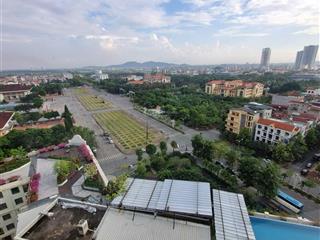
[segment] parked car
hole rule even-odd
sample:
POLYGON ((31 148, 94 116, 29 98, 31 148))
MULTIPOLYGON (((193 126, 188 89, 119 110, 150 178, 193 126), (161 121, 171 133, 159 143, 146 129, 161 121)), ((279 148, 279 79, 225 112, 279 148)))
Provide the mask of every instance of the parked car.
POLYGON ((300 173, 302 173, 300 174, 304 176, 308 174, 309 170, 307 169, 302 169, 300 173))
POLYGON ((312 163, 307 163, 306 168, 311 168, 312 167, 312 163))
POLYGON ((313 158, 315 160, 320 160, 320 153, 318 153, 314 155, 313 158))

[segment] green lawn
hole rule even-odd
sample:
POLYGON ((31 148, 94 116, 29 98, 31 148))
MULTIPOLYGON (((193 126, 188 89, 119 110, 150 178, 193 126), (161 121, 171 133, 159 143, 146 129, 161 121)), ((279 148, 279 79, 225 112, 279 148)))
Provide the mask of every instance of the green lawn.
MULTIPOLYGON (((134 150, 138 148, 146 146, 146 127, 140 123, 131 116, 122 111, 111 111, 109 112, 97 113, 93 116, 103 129, 112 135, 115 141, 120 144, 123 149, 127 151, 130 150, 134 150)), ((160 139, 160 135, 152 129, 149 129, 148 143, 155 142, 160 139)))
POLYGON ((74 89, 74 93, 76 93, 78 95, 85 94, 89 94, 88 89, 82 87, 80 88, 76 88, 74 89))
POLYGON ((78 96, 77 96, 82 105, 89 111, 91 111, 103 109, 107 109, 112 107, 112 106, 111 102, 109 102, 97 96, 93 95, 80 95, 78 96))

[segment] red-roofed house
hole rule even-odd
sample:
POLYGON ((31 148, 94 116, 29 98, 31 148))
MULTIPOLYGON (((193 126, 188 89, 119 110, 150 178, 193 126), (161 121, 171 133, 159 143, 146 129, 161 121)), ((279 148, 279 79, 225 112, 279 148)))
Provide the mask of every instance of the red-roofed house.
POLYGON ((268 119, 260 118, 257 122, 254 139, 255 141, 259 141, 270 144, 279 143, 277 142, 289 143, 290 139, 294 136, 300 132, 300 128, 288 122, 275 119, 268 119))
POLYGON ((258 141, 266 143, 271 144, 282 142, 287 144, 293 136, 294 136, 300 132, 300 128, 289 122, 283 121, 277 119, 273 119, 269 118, 269 119, 260 118, 257 122, 254 138, 255 141, 258 141))
POLYGON ((166 74, 161 73, 158 73, 154 74, 145 74, 143 80, 144 82, 149 83, 170 83, 171 81, 171 77, 169 76, 164 75, 166 74))
POLYGON ((1 137, 9 133, 11 130, 13 126, 12 121, 12 117, 14 116, 14 112, 0 112, 0 137, 1 137))
POLYGON ((31 93, 32 86, 27 85, 15 84, 10 84, 8 85, 0 85, 0 100, 2 97, 5 101, 9 102, 12 101, 16 101, 25 96, 31 93))
POLYGON ((206 83, 205 92, 209 94, 217 95, 221 96, 238 97, 243 97, 247 98, 256 97, 261 97, 263 94, 264 85, 260 83, 256 82, 245 82, 241 80, 234 80, 230 81, 222 80, 213 80, 206 83))

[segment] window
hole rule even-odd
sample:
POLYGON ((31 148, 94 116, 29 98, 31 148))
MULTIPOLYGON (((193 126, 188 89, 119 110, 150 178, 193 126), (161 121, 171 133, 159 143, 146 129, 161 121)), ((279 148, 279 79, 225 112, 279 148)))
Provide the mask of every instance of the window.
POLYGON ((234 121, 234 117, 231 117, 231 121, 234 121))
POLYGON ((270 129, 270 133, 273 133, 274 130, 272 129, 270 129))
POLYGON ((278 140, 279 140, 279 136, 276 136, 275 139, 278 140))
POLYGON ((267 130, 269 128, 266 126, 265 125, 264 130, 267 130))
POLYGON ((266 133, 263 133, 263 136, 266 137, 266 133))
POLYGON ((1 191, 0 194, 0 198, 3 198, 3 195, 1 191))
POLYGON ((11 218, 10 212, 9 214, 3 215, 3 220, 5 221, 11 218))
POLYGON ((257 131, 257 134, 260 135, 261 133, 261 131, 257 131))
POLYGON ((260 141, 260 138, 258 137, 256 137, 256 141, 260 141))
POLYGON ((17 187, 11 189, 12 194, 16 194, 20 192, 19 188, 17 187))
POLYGON ((12 223, 6 226, 6 227, 8 231, 15 228, 15 225, 12 223))
POLYGON ((16 206, 17 205, 23 203, 23 199, 22 198, 19 198, 15 199, 16 206))
POLYGON ((270 140, 272 138, 272 134, 270 134, 268 136, 270 140))
POLYGON ((286 131, 285 136, 289 136, 289 133, 287 132, 286 131))
POLYGON ((28 192, 29 187, 28 184, 24 184, 26 185, 23 185, 23 190, 24 192, 28 192))
POLYGON ((0 228, 0 235, 4 234, 4 232, 2 228, 0 228))
POLYGON ((277 130, 277 134, 280 134, 281 131, 279 130, 277 130))
POLYGON ((6 209, 7 207, 6 203, 2 203, 1 205, 0 203, 0 211, 6 209))
POLYGON ((260 125, 258 125, 258 128, 261 129, 263 127, 260 125))

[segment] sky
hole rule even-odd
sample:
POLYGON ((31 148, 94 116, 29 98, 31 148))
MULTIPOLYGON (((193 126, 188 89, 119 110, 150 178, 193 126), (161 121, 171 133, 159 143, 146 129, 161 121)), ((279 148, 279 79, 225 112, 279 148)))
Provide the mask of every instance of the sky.
POLYGON ((102 66, 122 63, 128 61, 161 61, 173 63, 202 64, 247 63, 259 63, 262 48, 271 47, 271 63, 293 62, 297 51, 303 49, 304 45, 319 44, 320 6, 319 0, 175 0, 41 0, 0 0, 1 6, 1 70, 15 69, 68 68, 97 65, 102 66))

